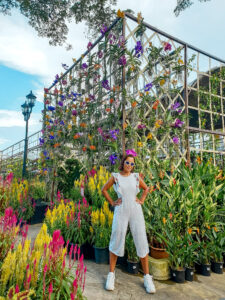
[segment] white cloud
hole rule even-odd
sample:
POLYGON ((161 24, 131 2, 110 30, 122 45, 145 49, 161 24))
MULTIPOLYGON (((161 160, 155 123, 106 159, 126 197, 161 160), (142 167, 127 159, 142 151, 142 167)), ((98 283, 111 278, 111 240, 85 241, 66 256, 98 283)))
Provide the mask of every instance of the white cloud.
MULTIPOLYGON (((25 121, 24 121, 22 113, 18 111, 8 110, 0 110, 0 127, 25 127, 25 121)), ((40 124, 41 116, 42 118, 41 113, 32 113, 29 122, 29 127, 31 127, 31 131, 34 128, 38 128, 37 130, 41 127, 40 124)))
POLYGON ((0 138, 0 145, 4 145, 5 143, 9 141, 8 139, 0 138))

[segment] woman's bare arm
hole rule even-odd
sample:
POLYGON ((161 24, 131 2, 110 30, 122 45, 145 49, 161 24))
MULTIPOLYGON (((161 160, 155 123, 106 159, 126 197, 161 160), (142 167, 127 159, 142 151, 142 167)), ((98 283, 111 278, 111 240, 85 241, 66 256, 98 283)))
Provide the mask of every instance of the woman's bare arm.
POLYGON ((140 176, 139 177, 139 188, 142 188, 143 190, 143 192, 141 198, 136 200, 138 203, 143 204, 147 195, 149 191, 149 188, 140 176))
POLYGON ((115 206, 121 204, 122 201, 120 197, 117 201, 113 201, 108 192, 108 188, 109 190, 115 182, 113 175, 112 178, 111 176, 107 182, 106 182, 101 191, 102 191, 103 196, 104 196, 109 203, 113 206, 115 206))

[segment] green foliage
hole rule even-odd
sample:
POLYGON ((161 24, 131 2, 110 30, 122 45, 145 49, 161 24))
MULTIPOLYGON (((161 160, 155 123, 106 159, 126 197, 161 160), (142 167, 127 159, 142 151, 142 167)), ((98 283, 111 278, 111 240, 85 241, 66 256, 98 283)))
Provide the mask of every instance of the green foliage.
POLYGON ((70 158, 72 159, 66 159, 65 162, 64 166, 59 167, 58 172, 57 171, 58 190, 64 194, 66 196, 64 197, 69 197, 74 185, 74 180, 76 180, 80 177, 81 171, 81 165, 79 160, 70 158))
POLYGON ((128 260, 132 262, 137 262, 139 261, 139 257, 137 256, 136 249, 133 239, 131 232, 129 231, 126 236, 125 247, 128 257, 128 260))
MULTIPOLYGON (((179 15, 181 11, 183 11, 187 8, 191 6, 194 3, 190 0, 177 0, 177 5, 174 10, 175 15, 177 16, 179 15)), ((201 2, 211 1, 212 0, 197 0, 201 2)))

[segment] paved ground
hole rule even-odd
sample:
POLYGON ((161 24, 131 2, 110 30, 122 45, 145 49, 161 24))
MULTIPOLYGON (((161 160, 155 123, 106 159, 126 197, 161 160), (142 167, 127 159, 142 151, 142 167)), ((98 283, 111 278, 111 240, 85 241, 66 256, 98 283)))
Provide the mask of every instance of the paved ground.
MULTIPOLYGON (((143 280, 142 275, 135 276, 127 273, 120 266, 116 270, 116 279, 115 290, 111 292, 105 291, 104 286, 108 270, 108 265, 101 265, 97 264, 93 261, 86 260, 85 263, 87 266, 87 272, 85 288, 85 296, 90 300, 129 300, 127 299, 144 300, 146 299, 151 300, 204 300, 225 300, 225 268, 223 275, 212 273, 210 277, 201 276, 196 274, 193 282, 186 282, 183 284, 178 284, 171 281, 155 281, 156 290, 156 294, 152 295, 146 294, 143 284, 143 280)), ((41 225, 42 224, 30 225, 28 235, 33 241, 40 229, 41 225)))

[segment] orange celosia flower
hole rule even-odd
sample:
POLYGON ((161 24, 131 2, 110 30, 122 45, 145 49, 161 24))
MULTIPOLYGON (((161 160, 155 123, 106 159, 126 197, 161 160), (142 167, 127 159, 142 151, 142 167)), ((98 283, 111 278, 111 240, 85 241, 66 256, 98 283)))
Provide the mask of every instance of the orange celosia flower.
POLYGON ((96 150, 96 146, 92 145, 90 145, 89 149, 90 147, 90 150, 96 150))
POLYGON ((155 110, 156 110, 159 104, 159 100, 156 100, 153 104, 152 108, 155 110))
POLYGON ((165 175, 165 173, 161 170, 160 169, 159 176, 162 180, 163 179, 165 175))
POLYGON ((188 233, 191 234, 192 233, 192 229, 190 228, 188 228, 188 233))
POLYGON ((112 97, 109 102, 110 102, 111 105, 114 101, 114 99, 112 97))
POLYGON ((131 105, 134 109, 137 105, 137 102, 135 101, 134 102, 133 101, 131 105))
POLYGON ((166 218, 164 216, 162 220, 163 222, 164 225, 166 222, 166 218))
POLYGON ((86 128, 87 127, 86 123, 82 122, 81 124, 80 122, 80 127, 86 128))

